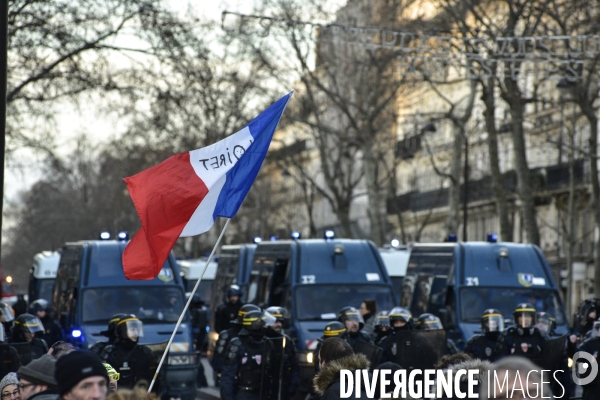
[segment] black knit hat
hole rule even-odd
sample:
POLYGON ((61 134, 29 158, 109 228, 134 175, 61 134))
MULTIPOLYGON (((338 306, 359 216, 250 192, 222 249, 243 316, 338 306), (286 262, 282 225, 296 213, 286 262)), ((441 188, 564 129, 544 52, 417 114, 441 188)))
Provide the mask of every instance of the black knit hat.
POLYGON ((56 359, 50 355, 44 354, 39 358, 32 361, 28 364, 20 367, 17 373, 19 379, 24 379, 32 383, 46 385, 53 388, 56 387, 57 383, 54 377, 55 373, 55 369, 56 359))
POLYGON ((108 383, 108 376, 105 368, 97 355, 89 351, 74 351, 59 358, 56 364, 55 376, 58 387, 58 391, 61 396, 68 392, 81 381, 92 376, 103 376, 108 383))

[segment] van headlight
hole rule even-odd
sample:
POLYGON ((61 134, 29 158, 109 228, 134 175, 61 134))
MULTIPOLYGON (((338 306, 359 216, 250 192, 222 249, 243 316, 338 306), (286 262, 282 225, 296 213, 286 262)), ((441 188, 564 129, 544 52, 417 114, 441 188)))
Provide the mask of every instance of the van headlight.
POLYGON ((309 351, 305 353, 304 352, 298 353, 297 354, 297 358, 299 363, 305 363, 312 364, 314 360, 314 356, 313 352, 309 351))
POLYGON ((192 355, 171 355, 168 360, 168 364, 171 365, 186 365, 193 364, 195 363, 194 356, 192 355))

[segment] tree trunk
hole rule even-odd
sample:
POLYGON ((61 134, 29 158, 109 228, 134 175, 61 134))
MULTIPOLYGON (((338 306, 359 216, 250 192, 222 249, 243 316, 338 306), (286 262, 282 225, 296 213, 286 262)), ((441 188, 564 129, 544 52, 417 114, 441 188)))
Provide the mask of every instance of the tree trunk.
POLYGON ((540 236, 536 216, 536 211, 534 201, 534 188, 532 184, 531 174, 528 167, 526 152, 524 125, 524 111, 525 105, 522 99, 520 90, 517 82, 510 77, 504 79, 507 91, 504 97, 510 108, 510 112, 512 119, 512 137, 514 149, 515 163, 515 167, 518 180, 518 189, 521 203, 523 223, 526 234, 526 239, 530 244, 540 245, 540 236))
POLYGON ((379 189, 377 171, 376 165, 377 161, 373 153, 373 142, 367 142, 363 147, 363 165, 365 173, 365 180, 367 189, 368 201, 368 214, 370 222, 370 234, 371 238, 378 247, 382 246, 385 240, 385 234, 383 228, 383 221, 381 201, 387 198, 379 189))
POLYGON ((450 171, 451 179, 449 191, 449 205, 446 223, 446 237, 449 234, 454 234, 458 235, 458 231, 460 207, 460 187, 462 167, 462 155, 465 138, 464 137, 465 131, 455 124, 454 125, 454 135, 453 152, 450 171))
MULTIPOLYGON (((590 125, 589 154, 590 168, 592 191, 592 199, 591 203, 594 215, 596 229, 600 229, 600 186, 598 166, 598 153, 597 149, 598 145, 598 120, 594 108, 586 104, 580 104, 582 111, 588 120, 590 125)), ((594 293, 596 297, 600 294, 600 240, 595 237, 595 262, 594 285, 594 293)))
POLYGON ((498 214, 500 227, 500 236, 502 241, 513 242, 513 228, 510 222, 509 215, 508 204, 504 187, 504 182, 499 164, 498 147, 498 135, 495 123, 495 115, 494 78, 490 77, 482 87, 483 91, 482 96, 485 105, 484 116, 488 136, 487 140, 491 179, 492 177, 492 185, 496 200, 496 209, 498 214))

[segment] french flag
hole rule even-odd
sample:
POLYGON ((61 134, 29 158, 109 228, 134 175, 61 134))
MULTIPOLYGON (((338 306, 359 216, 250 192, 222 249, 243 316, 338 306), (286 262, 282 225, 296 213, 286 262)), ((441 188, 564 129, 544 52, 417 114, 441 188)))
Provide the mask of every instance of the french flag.
POLYGON ((277 126, 293 91, 273 104, 240 131, 214 144, 207 147, 175 155, 155 166, 124 179, 142 224, 141 228, 127 245, 122 257, 124 272, 127 279, 142 280, 155 279, 178 238, 197 235, 210 230, 217 216, 232 218, 237 212, 255 180, 267 152, 277 126))

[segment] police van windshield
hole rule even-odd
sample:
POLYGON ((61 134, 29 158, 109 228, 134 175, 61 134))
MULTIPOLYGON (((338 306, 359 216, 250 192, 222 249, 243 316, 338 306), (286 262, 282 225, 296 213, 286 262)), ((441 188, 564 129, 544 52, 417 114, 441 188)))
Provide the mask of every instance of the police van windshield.
POLYGON ((504 318, 512 319, 512 315, 516 305, 520 303, 529 303, 533 305, 538 312, 544 311, 549 313, 555 317, 557 325, 562 325, 566 323, 556 292, 548 289, 515 288, 470 287, 461 289, 460 294, 461 308, 461 320, 465 322, 480 322, 482 313, 485 309, 492 308, 498 309, 502 314, 504 318))
POLYGON ((358 309, 364 299, 376 299, 378 310, 389 310, 393 307, 392 296, 390 288, 384 286, 370 285, 303 285, 296 288, 295 295, 296 313, 298 320, 304 321, 315 320, 323 320, 336 319, 338 311, 347 306, 352 306, 358 309))
POLYGON ((178 319, 184 306, 182 291, 174 288, 167 289, 163 287, 142 287, 138 288, 126 287, 100 288, 86 289, 83 294, 82 304, 83 322, 93 323, 107 322, 111 316, 117 313, 133 314, 139 319, 146 323, 175 323, 178 319))

